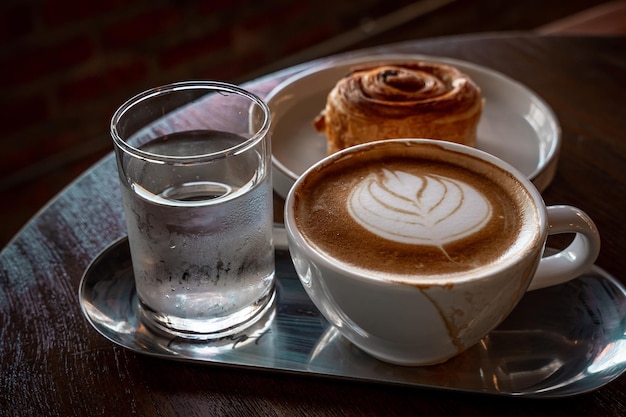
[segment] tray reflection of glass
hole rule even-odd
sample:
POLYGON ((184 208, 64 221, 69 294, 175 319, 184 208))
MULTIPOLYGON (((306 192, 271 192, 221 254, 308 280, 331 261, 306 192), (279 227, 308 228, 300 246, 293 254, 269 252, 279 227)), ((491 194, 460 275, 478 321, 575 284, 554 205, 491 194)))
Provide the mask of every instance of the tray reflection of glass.
POLYGON ((201 339, 223 337, 255 322, 270 305, 274 294, 274 267, 272 239, 272 193, 267 161, 269 146, 266 134, 269 116, 260 100, 231 86, 203 84, 195 87, 187 83, 153 95, 139 96, 120 108, 113 121, 113 129, 133 264, 143 321, 148 325, 182 337, 201 339), (177 112, 154 121, 154 115, 163 108, 177 112), (214 89, 225 89, 221 94, 211 94, 214 89), (178 111, 180 105, 189 106, 185 112, 178 111), (171 109, 167 107, 174 99, 177 105, 171 109))
MULTIPOLYGON (((219 340, 193 341, 153 332, 141 325, 137 316, 134 280, 127 239, 122 239, 98 255, 85 272, 80 284, 79 295, 82 311, 93 327, 108 340, 136 353, 172 360, 180 360, 198 365, 206 364, 309 375, 330 376, 353 382, 363 381, 501 395, 545 398, 577 395, 603 386, 621 375, 626 367, 626 290, 619 281, 596 266, 577 279, 564 284, 528 293, 501 325, 468 351, 442 364, 429 367, 407 367, 388 364, 374 359, 343 338, 337 330, 321 316, 302 287, 287 250, 276 250, 277 306, 260 320, 240 333, 219 340)), ((274 238, 276 248, 283 247, 280 243, 284 229, 276 228, 274 238)))

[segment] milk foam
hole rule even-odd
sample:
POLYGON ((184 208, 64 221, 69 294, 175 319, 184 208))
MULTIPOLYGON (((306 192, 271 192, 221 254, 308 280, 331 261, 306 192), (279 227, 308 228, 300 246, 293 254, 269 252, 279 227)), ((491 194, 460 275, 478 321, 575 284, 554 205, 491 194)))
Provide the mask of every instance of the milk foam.
POLYGON ((489 221, 492 215, 492 207, 488 200, 474 187, 458 179, 448 178, 434 174, 414 175, 403 171, 382 169, 381 172, 369 174, 352 191, 347 202, 347 209, 353 219, 364 228, 382 238, 401 243, 442 247, 444 245, 474 234, 484 227, 489 221))

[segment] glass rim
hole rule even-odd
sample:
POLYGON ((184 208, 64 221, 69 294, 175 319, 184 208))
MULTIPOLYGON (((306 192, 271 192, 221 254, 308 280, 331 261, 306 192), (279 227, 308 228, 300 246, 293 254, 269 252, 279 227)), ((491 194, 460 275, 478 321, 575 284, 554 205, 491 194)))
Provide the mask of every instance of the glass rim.
POLYGON ((183 81, 151 88, 133 96, 123 103, 113 114, 110 124, 110 133, 115 146, 134 157, 150 162, 159 163, 166 163, 180 165, 191 165, 236 155, 257 144, 269 131, 271 115, 268 105, 257 95, 238 86, 230 83, 218 81, 183 81), (118 123, 128 111, 138 104, 155 97, 174 92, 195 89, 218 93, 223 92, 231 93, 246 97, 263 111, 264 117, 261 125, 251 137, 236 145, 217 151, 204 154, 179 156, 166 155, 145 151, 128 143, 119 133, 117 127, 118 123))

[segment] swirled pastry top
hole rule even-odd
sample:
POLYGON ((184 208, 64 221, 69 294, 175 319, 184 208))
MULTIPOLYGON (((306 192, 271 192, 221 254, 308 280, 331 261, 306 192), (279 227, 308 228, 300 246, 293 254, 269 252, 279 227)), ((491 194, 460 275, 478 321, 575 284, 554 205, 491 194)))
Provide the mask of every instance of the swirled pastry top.
POLYGON ((360 143, 381 139, 411 137, 449 140, 475 146, 477 125, 482 111, 482 101, 480 89, 469 77, 451 65, 432 62, 416 61, 403 63, 386 63, 353 68, 350 74, 339 81, 328 96, 326 106, 315 121, 315 127, 326 134, 329 144, 329 151, 334 151, 360 143))
POLYGON ((465 75, 455 68, 448 65, 422 62, 417 62, 398 65, 385 65, 372 68, 358 68, 353 71, 350 77, 344 78, 333 92, 339 96, 343 96, 344 103, 351 106, 353 110, 361 111, 363 115, 372 114, 383 115, 387 117, 406 117, 408 112, 427 112, 442 113, 463 111, 463 107, 469 109, 475 106, 475 100, 480 98, 480 92, 477 86, 465 75))

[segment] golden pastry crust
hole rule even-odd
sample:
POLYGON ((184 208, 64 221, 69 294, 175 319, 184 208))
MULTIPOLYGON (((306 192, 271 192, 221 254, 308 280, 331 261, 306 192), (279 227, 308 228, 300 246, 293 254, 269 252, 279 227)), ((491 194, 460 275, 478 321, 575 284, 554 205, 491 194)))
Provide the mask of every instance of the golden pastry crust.
POLYGON ((480 89, 470 78, 451 65, 431 62, 416 61, 399 63, 384 63, 352 68, 351 73, 339 81, 329 94, 325 108, 313 122, 317 130, 326 134, 329 154, 357 144, 381 139, 402 138, 425 138, 438 139, 476 146, 476 132, 483 105, 480 89))

